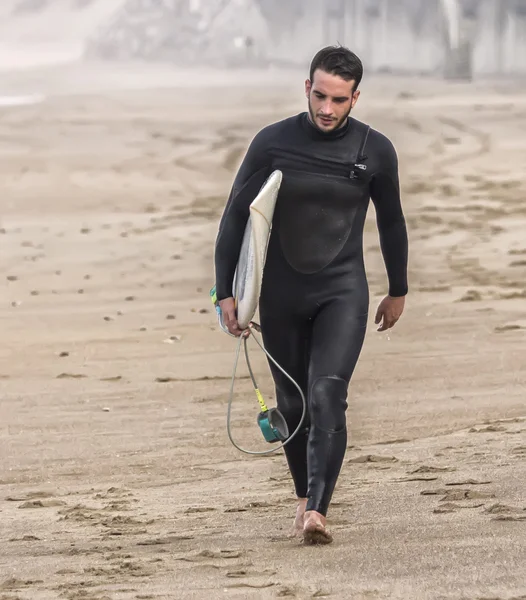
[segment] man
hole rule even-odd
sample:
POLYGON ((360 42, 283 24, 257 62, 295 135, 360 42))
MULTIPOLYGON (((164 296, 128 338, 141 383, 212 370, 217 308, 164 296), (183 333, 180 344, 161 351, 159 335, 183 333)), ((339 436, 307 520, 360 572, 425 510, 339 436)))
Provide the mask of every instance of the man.
MULTIPOLYGON (((363 69, 360 59, 348 49, 338 46, 321 49, 312 60, 309 79, 305 83, 308 111, 265 127, 254 138, 238 172, 220 224, 215 253, 217 298, 228 330, 236 336, 243 334, 237 323, 231 287, 251 202, 270 173, 277 168, 283 172, 283 178, 276 206, 264 273, 259 308, 263 341, 268 352, 301 387, 308 401, 308 417, 299 433, 284 449, 298 499, 294 529, 306 543, 331 543, 332 537, 326 527, 326 515, 345 454, 347 442, 346 417, 348 386, 360 354, 367 326, 369 294, 363 258, 362 240, 364 223, 370 198, 375 206, 381 246, 389 283, 388 295, 380 302, 375 319, 380 331, 393 327, 403 313, 407 284, 408 239, 400 199, 397 156, 392 144, 385 136, 348 115, 358 101, 363 69)), ((302 411, 301 397, 288 379, 269 361, 276 389, 277 404, 292 432, 298 426, 302 411)))

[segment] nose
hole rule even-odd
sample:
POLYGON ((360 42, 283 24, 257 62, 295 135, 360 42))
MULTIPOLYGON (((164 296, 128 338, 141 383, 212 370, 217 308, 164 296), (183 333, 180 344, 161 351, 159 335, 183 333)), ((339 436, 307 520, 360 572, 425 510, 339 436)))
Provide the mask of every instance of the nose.
POLYGON ((321 108, 321 112, 322 114, 327 116, 331 116, 333 112, 332 102, 328 100, 322 104, 321 108))

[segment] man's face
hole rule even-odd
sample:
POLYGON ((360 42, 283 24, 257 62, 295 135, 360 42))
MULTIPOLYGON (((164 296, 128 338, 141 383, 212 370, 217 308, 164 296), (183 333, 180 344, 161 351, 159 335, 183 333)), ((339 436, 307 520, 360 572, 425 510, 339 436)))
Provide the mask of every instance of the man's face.
POLYGON ((330 74, 318 69, 314 73, 312 83, 308 78, 305 83, 305 92, 308 99, 310 117, 314 124, 323 132, 329 132, 343 126, 351 110, 355 105, 360 94, 359 90, 353 93, 355 80, 347 81, 338 76, 330 74))

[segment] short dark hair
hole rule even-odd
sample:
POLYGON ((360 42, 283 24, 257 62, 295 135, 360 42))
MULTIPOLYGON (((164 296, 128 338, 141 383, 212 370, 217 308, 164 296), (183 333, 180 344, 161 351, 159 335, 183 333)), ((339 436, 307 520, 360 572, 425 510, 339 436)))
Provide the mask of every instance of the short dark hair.
POLYGON ((314 73, 318 68, 328 73, 339 76, 347 81, 355 80, 353 91, 356 91, 363 77, 363 65, 359 57, 354 53, 344 46, 339 45, 337 46, 328 46, 319 50, 312 60, 310 67, 310 80, 313 81, 314 73))

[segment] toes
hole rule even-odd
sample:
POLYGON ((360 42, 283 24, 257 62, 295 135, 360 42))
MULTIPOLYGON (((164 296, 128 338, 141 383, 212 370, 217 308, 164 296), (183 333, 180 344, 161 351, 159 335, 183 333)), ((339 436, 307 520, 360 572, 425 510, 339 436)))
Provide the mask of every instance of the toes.
POLYGON ((310 524, 305 527, 303 534, 303 540, 304 544, 309 545, 321 545, 328 544, 332 543, 333 539, 331 534, 320 524, 310 524))

